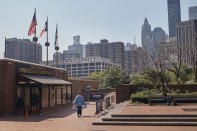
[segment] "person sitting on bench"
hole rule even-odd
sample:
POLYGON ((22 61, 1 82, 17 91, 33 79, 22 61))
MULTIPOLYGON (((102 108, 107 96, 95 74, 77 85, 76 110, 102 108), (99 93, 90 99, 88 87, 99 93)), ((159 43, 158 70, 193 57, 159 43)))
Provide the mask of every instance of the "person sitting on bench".
POLYGON ((169 104, 171 100, 169 96, 168 98, 167 91, 164 91, 163 94, 164 100, 165 100, 167 105, 169 105, 169 104))

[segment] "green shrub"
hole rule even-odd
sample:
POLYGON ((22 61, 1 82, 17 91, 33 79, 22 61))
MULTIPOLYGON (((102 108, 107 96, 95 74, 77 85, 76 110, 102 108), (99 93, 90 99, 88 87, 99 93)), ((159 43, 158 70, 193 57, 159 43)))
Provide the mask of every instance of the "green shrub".
POLYGON ((137 94, 132 94, 130 97, 130 102, 133 103, 148 103, 148 97, 143 95, 142 93, 135 93, 137 94))

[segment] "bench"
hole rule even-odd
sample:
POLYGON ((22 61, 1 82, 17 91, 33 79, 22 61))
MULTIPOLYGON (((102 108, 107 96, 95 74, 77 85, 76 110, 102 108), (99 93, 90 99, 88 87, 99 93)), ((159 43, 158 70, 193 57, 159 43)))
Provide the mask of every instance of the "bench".
POLYGON ((157 95, 159 96, 149 96, 148 100, 149 104, 150 107, 152 104, 152 102, 160 102, 161 103, 162 102, 167 104, 167 105, 170 103, 166 103, 166 99, 169 98, 170 98, 171 104, 172 105, 175 105, 176 104, 176 103, 172 97, 173 96, 167 96, 169 97, 165 98, 161 95, 157 95), (175 104, 174 104, 174 103, 175 103, 175 104))
POLYGON ((176 105, 176 103, 185 103, 185 102, 189 103, 193 102, 197 103, 197 96, 187 96, 179 95, 175 95, 173 100, 174 100, 173 106, 174 105, 176 105))
MULTIPOLYGON (((169 95, 168 98, 170 98, 171 105, 173 105, 173 106, 177 104, 175 103, 185 103, 185 102, 189 103, 193 102, 197 103, 197 96, 192 96, 186 95, 188 96, 180 95, 169 95)), ((149 102, 150 107, 152 104, 152 102, 166 102, 166 100, 163 96, 159 95, 161 96, 157 95, 159 96, 149 96, 149 100, 148 98, 149 102)), ((168 104, 170 103, 165 103, 168 104)))

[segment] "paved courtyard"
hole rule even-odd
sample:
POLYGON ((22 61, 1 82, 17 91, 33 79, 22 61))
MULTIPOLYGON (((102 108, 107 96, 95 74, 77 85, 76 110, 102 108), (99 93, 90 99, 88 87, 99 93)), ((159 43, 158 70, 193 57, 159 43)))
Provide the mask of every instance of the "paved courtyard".
POLYGON ((117 105, 115 105, 109 110, 105 110, 105 113, 101 116, 94 115, 95 111, 95 103, 88 103, 88 107, 83 109, 83 115, 81 118, 77 118, 77 116, 75 110, 73 110, 71 106, 63 110, 39 116, 31 116, 27 118, 23 116, 15 116, 4 118, 0 118, 0 131, 128 131, 159 131, 196 131, 197 127, 168 127, 136 126, 93 126, 92 123, 94 121, 98 121, 103 117, 108 117, 113 113, 130 113, 135 114, 135 113, 139 114, 156 113, 154 114, 161 113, 167 114, 174 113, 178 114, 182 113, 187 114, 192 114, 197 113, 197 105, 189 105, 169 106, 161 105, 157 106, 139 105, 140 106, 132 105, 126 105, 129 103, 125 102, 117 105))

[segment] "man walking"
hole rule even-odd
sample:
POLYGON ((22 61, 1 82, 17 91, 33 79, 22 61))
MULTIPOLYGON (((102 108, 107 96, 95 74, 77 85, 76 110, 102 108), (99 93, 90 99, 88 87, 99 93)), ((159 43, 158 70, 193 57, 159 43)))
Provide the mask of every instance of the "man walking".
POLYGON ((77 108, 77 116, 80 117, 82 113, 82 107, 84 104, 86 108, 86 102, 85 104, 84 97, 82 95, 78 94, 75 98, 73 102, 73 103, 77 108))

